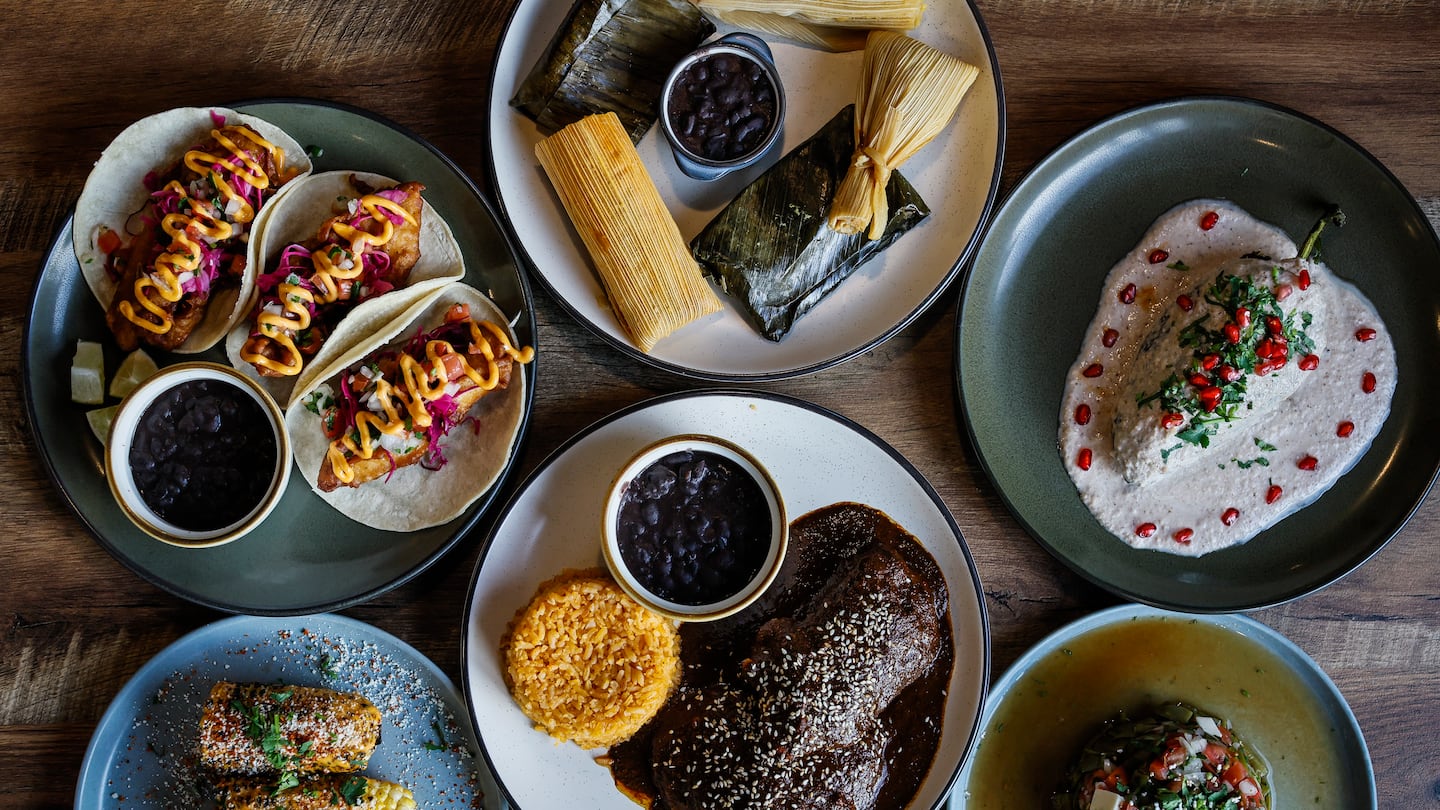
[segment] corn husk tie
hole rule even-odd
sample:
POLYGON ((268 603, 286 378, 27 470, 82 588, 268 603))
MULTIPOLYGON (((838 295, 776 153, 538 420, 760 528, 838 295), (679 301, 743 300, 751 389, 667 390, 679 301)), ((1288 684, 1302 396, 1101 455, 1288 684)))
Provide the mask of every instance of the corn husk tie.
POLYGON ((831 229, 849 235, 866 229, 869 240, 882 236, 889 219, 886 187, 893 171, 931 141, 948 125, 961 100, 978 75, 978 68, 902 34, 875 30, 867 40, 861 86, 858 94, 855 138, 856 150, 851 165, 837 192, 828 220, 831 229))

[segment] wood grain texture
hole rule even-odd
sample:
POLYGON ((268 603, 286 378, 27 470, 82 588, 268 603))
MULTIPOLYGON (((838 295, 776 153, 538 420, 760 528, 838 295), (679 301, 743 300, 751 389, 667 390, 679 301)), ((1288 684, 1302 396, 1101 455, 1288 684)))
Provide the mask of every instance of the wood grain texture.
MULTIPOLYGON (((90 731, 117 690, 156 650, 220 615, 185 603, 148 584, 104 553, 56 492, 36 455, 21 396, 21 345, 30 290, 55 230, 65 219, 95 155, 130 121, 167 107, 299 94, 372 108, 429 139, 482 185, 487 181, 484 108, 494 50, 512 6, 509 0, 328 3, 322 0, 72 4, 61 14, 0 0, 7 27, 0 65, 0 234, 0 278, 12 295, 0 298, 0 432, 0 497, 5 505, 0 541, 0 751, 0 807, 67 808, 90 731)), ((1003 180, 1006 190, 1047 152, 1093 121, 1140 103, 1196 93, 1242 94, 1291 107, 1338 128, 1378 158, 1418 197, 1431 222, 1440 222, 1440 17, 1432 3, 1287 0, 996 0, 981 5, 1004 74, 1009 128, 1003 180)), ((1056 563, 1008 514, 965 438, 952 375, 957 289, 888 343, 844 365, 809 377, 756 387, 802 397, 859 422, 903 453, 933 484, 963 530, 984 582, 996 675, 1044 635, 1072 619, 1119 601, 1056 563)), ((1382 807, 1440 807, 1440 738, 1432 732, 1440 698, 1440 497, 1432 493, 1407 528, 1368 564, 1327 590, 1254 616, 1287 635, 1319 662, 1348 698, 1370 743, 1382 807)), ((536 404, 517 482, 573 433, 613 411, 654 395, 700 386, 627 359, 580 326, 537 287, 537 314, 542 346, 536 404)), ((460 620, 484 525, 440 564, 399 589, 344 613, 400 635, 454 677, 460 675, 460 620)))

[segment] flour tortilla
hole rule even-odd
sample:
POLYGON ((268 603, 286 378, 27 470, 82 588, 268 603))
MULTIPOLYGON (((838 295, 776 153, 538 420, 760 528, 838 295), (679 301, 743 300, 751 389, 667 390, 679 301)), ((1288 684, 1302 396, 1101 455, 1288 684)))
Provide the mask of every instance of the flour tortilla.
MULTIPOLYGON (((177 108, 141 119, 122 131, 103 152, 94 166, 76 204, 73 235, 75 253, 86 282, 102 307, 109 307, 117 285, 105 271, 105 256, 96 242, 106 228, 126 237, 132 230, 126 224, 148 203, 150 192, 143 181, 147 174, 164 171, 180 160, 189 149, 207 139, 215 125, 212 114, 223 117, 227 124, 244 123, 284 152, 286 170, 300 172, 262 206, 251 226, 251 234, 263 229, 267 214, 300 177, 310 174, 312 164, 301 145, 277 127, 261 119, 224 108, 177 108)), ((247 269, 240 287, 220 289, 208 300, 204 319, 175 352, 185 354, 202 352, 221 341, 234 323, 243 317, 256 273, 257 240, 251 239, 247 247, 247 269)))
MULTIPOLYGON (((313 238, 323 222, 345 212, 336 208, 340 199, 349 200, 361 196, 354 180, 378 190, 396 187, 401 182, 379 174, 354 171, 330 171, 309 176, 287 188, 283 199, 268 207, 268 216, 259 232, 256 277, 276 266, 281 251, 289 245, 313 238)), ((346 315, 340 325, 355 321, 358 327, 351 334, 364 334, 386 323, 431 292, 464 277, 464 266, 460 247, 447 223, 428 201, 423 201, 420 241, 420 258, 411 270, 407 286, 360 303, 346 315)), ((307 389, 316 379, 316 372, 322 371, 347 348, 332 336, 296 377, 262 377, 252 364, 240 358, 241 348, 254 331, 255 310, 260 292, 252 284, 251 295, 238 322, 233 325, 225 339, 225 351, 232 366, 256 380, 281 405, 287 407, 295 391, 307 389)))
POLYGON ((334 386, 339 373, 380 349, 405 343, 417 333, 432 330, 443 322, 445 313, 454 303, 468 303, 472 319, 488 320, 503 328, 514 343, 515 337, 504 314, 480 291, 458 282, 430 292, 392 320, 362 336, 356 335, 357 325, 347 318, 331 340, 347 349, 304 388, 299 387, 285 418, 298 470, 316 494, 347 517, 374 528, 391 531, 414 531, 443 524, 461 515, 498 480, 512 454, 524 412, 526 377, 523 366, 515 365, 507 389, 491 391, 472 408, 468 416, 479 425, 463 424, 451 431, 443 446, 448 462, 439 470, 428 470, 418 464, 396 470, 390 476, 355 487, 342 486, 331 492, 321 492, 315 483, 329 446, 318 417, 299 401, 324 381, 334 386))

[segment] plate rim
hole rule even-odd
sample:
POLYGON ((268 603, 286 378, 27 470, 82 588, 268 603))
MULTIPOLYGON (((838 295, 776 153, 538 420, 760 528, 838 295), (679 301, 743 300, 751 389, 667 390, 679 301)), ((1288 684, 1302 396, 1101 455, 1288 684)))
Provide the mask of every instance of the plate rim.
MULTIPOLYGON (((511 217, 510 209, 500 191, 499 177, 496 170, 494 132, 487 105, 485 117, 487 125, 486 150, 490 158, 487 163, 486 178, 490 188, 494 189, 499 218, 509 240, 516 248, 527 275, 533 275, 555 303, 575 322, 581 324, 605 344, 642 364, 683 378, 721 384, 770 382, 803 377, 843 364, 882 345, 928 311, 951 290, 961 284, 991 222, 998 211, 1008 131, 1006 101, 1001 68, 989 30, 975 0, 965 0, 980 33, 993 74, 997 105, 997 135, 996 154, 985 202, 974 232, 941 281, 898 322, 861 346, 799 367, 772 372, 740 373, 714 372, 691 368, 656 358, 640 350, 629 342, 618 339, 587 318, 568 300, 562 296, 535 264, 511 217)), ((499 35, 487 85, 488 98, 495 98, 500 62, 499 55, 509 37, 521 7, 536 0, 520 0, 512 6, 499 35)))
MULTIPOLYGON (((130 714, 123 712, 122 697, 126 702, 139 696, 129 694, 138 689, 143 681, 161 670, 161 661, 181 648, 210 635, 228 636, 241 633, 254 635, 284 626, 292 627, 305 620, 334 623, 344 628, 379 638, 401 654, 405 663, 425 670, 437 681, 440 700, 448 704, 459 701, 465 712, 455 712, 458 721, 463 716, 472 740, 479 742, 466 697, 442 669, 414 646, 388 631, 355 618, 328 612, 279 616, 232 615, 213 620, 183 634, 152 655, 131 675, 113 696, 91 732, 75 783, 74 808, 80 810, 88 778, 105 779, 109 772, 100 772, 98 758, 102 753, 99 749, 101 732, 107 725, 128 720, 130 714), (249 625, 256 625, 258 629, 249 629, 249 625)), ((488 769, 489 765, 476 758, 476 763, 488 769)))
POLYGON ((1007 214, 1021 192, 1082 139, 1134 117, 1165 110, 1207 103, 1229 104, 1254 108, 1294 119, 1332 135, 1376 169, 1399 191, 1415 215, 1428 226, 1429 239, 1440 251, 1440 236, 1408 189, 1382 162, 1349 136, 1317 118, 1276 103, 1241 95, 1199 94, 1168 97, 1127 107, 1083 125, 1060 141, 1024 173, 1006 195, 987 223, 984 238, 976 249, 962 281, 953 341, 954 389, 965 436, 988 481, 1008 511, 1031 539, 1052 557, 1089 582, 1125 599, 1156 608, 1199 614, 1219 614, 1258 610, 1282 605, 1309 596, 1342 580, 1374 557, 1399 535, 1424 503, 1440 476, 1440 453, 1432 462, 1429 477, 1413 502, 1379 543, 1355 560, 1323 574, 1319 581, 1289 589, 1269 598, 1241 601, 1231 604, 1202 605, 1166 599, 1115 585, 1062 554, 1036 530, 1011 497, 1001 486, 973 426, 964 384, 963 319, 976 271, 976 262, 997 222, 1007 214))
MULTIPOLYGON (((1379 802, 1372 757, 1359 722, 1343 693, 1320 664, 1301 647, 1278 630, 1245 613, 1216 613, 1200 614, 1172 610, 1143 603, 1117 605, 1086 613, 1053 630, 1024 650, 992 684, 991 698, 1007 693, 1019 678, 1042 658, 1057 649, 1065 642, 1078 636, 1116 625, 1125 620, 1159 618, 1201 622, 1244 635, 1254 640, 1260 635, 1306 665, 1300 674, 1314 677, 1325 690, 1317 696, 1323 703, 1327 700, 1338 706, 1363 755, 1364 774, 1369 790, 1370 807, 1375 808, 1379 802)), ((982 714, 982 729, 1000 704, 992 704, 988 698, 982 714)), ((962 770, 962 775, 969 775, 974 762, 971 756, 962 770)), ((953 792, 962 792, 965 786, 957 782, 953 792)), ((1271 649, 1270 652, 1278 658, 1284 657, 1271 649)), ((1257 640, 1262 647, 1269 645, 1257 640)))
POLYGON ((710 387, 672 392, 643 399, 600 417, 577 431, 543 459, 514 489, 487 531, 467 588, 460 632, 461 656, 461 686, 480 754, 509 808, 522 810, 495 769, 476 717, 469 675, 471 658, 470 637, 476 591, 482 569, 501 526, 531 485, 572 447, 595 432, 629 415, 656 406, 688 399, 715 397, 738 397, 769 400, 808 411, 846 427, 887 454, 909 474, 945 519, 964 558, 975 590, 983 642, 979 696, 980 708, 966 738, 960 759, 930 810, 947 806, 965 765, 971 758, 980 730, 992 682, 993 642, 983 583, 968 543, 951 510, 921 471, 889 443, 859 423, 824 406, 790 395, 772 391, 725 387, 710 387))
MULTIPOLYGON (((34 275, 21 338, 21 384, 27 427, 42 465, 56 493, 91 536, 116 561, 143 580, 172 595, 201 606, 236 615, 282 617, 324 614, 361 604, 408 583, 455 549, 493 508, 515 475, 528 436, 539 375, 540 351, 527 369, 528 378, 519 426, 509 462, 486 495, 479 499, 470 516, 463 519, 452 535, 416 565, 387 580, 348 597, 279 609, 205 597, 154 573, 122 553, 88 517, 62 481, 50 449, 39 428, 39 416, 31 383, 32 334, 37 320, 40 291, 48 262, 73 226, 75 206, 72 201, 40 259, 38 272, 34 275)), ((300 107, 321 107, 364 118, 396 132, 437 158, 486 211, 517 270, 516 279, 526 311, 523 316, 538 348, 539 338, 533 291, 511 234, 501 223, 494 206, 474 181, 452 158, 414 131, 377 112, 346 103, 326 99, 297 96, 259 96, 216 105, 240 110, 264 104, 285 104, 300 107)))

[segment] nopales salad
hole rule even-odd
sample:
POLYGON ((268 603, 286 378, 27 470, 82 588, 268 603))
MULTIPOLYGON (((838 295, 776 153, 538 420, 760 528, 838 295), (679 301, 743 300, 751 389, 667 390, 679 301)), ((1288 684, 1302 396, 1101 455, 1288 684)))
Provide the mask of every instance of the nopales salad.
POLYGON ((1267 766, 1255 751, 1245 744, 1224 720, 1177 701, 1158 706, 1144 716, 1133 720, 1122 713, 1090 741, 1067 773, 1062 787, 1053 797, 1054 810, 1269 810, 1271 798, 1267 766))

